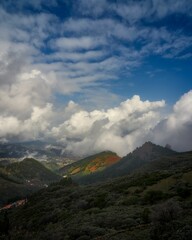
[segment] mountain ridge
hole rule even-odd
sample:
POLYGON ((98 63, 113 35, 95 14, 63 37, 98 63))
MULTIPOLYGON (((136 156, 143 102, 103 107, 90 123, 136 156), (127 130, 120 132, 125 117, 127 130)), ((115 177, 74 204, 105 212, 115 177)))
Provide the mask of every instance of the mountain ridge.
POLYGON ((158 158, 161 158, 165 156, 172 156, 178 153, 168 148, 157 145, 151 142, 145 142, 142 146, 137 148, 132 152, 128 154, 124 157, 120 159, 121 160, 107 168, 101 173, 100 172, 94 173, 90 176, 86 176, 81 178, 75 177, 73 179, 81 183, 86 182, 86 179, 92 181, 90 182, 99 181, 96 179, 103 180, 101 181, 111 178, 123 176, 129 174, 137 169, 138 169, 144 165, 158 160, 158 158))

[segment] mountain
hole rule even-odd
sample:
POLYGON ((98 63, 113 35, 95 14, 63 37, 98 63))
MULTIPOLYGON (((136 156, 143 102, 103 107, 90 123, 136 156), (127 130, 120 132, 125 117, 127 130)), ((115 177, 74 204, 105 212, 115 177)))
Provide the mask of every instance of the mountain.
POLYGON ((37 161, 33 159, 25 159, 22 161, 13 163, 5 166, 1 166, 0 169, 0 202, 2 203, 12 198, 17 198, 23 196, 21 197, 28 195, 29 193, 46 186, 51 183, 54 182, 58 181, 62 178, 60 176, 54 173, 45 167, 40 163, 37 161))
POLYGON ((169 170, 170 171, 174 171, 183 170, 188 168, 192 168, 192 151, 190 152, 186 152, 176 153, 172 155, 160 157, 161 158, 156 159, 156 161, 149 162, 138 169, 137 172, 146 172, 161 171, 165 171, 169 170))
POLYGON ((111 166, 116 163, 120 160, 120 158, 116 153, 108 151, 105 151, 85 158, 75 162, 60 169, 59 172, 59 173, 63 175, 74 176, 85 176, 91 174, 95 172, 102 171, 108 167, 111 166))
POLYGON ((8 165, 11 164, 12 161, 8 159, 2 159, 4 160, 0 160, 0 167, 3 167, 8 165))
POLYGON ((3 158, 24 158, 30 156, 34 157, 37 159, 42 159, 61 158, 72 158, 73 160, 73 156, 69 153, 63 152, 64 147, 58 144, 52 144, 40 141, 27 141, 29 142, 9 143, 0 143, 0 159, 3 158))
POLYGON ((154 144, 150 142, 145 142, 141 147, 137 148, 131 153, 124 157, 119 161, 113 165, 107 168, 101 173, 95 173, 89 176, 86 176, 76 180, 81 183, 89 183, 101 181, 112 178, 126 175, 131 173, 139 169, 143 166, 149 163, 155 162, 164 157, 173 156, 177 153, 176 152, 168 148, 157 145, 154 144))
POLYGON ((37 180, 43 183, 48 183, 59 180, 60 178, 61 177, 57 175, 43 166, 41 163, 36 160, 32 158, 27 158, 22 161, 18 162, 16 162, 5 167, 4 169, 7 174, 18 178, 23 180, 24 181, 33 180, 37 180))
POLYGON ((160 158, 167 156, 171 156, 175 155, 176 152, 168 148, 157 145, 150 142, 145 142, 141 147, 137 148, 131 153, 121 159, 122 160, 110 169, 116 169, 120 175, 123 175, 131 172, 138 168, 142 167, 141 166, 151 162, 156 161, 160 158))
MULTIPOLYGON (((4 235, 3 239, 22 240, 62 239, 76 240, 119 240, 171 240, 175 239, 184 240, 192 240, 192 210, 191 206, 192 192, 192 169, 189 165, 184 168, 179 168, 154 171, 147 173, 136 173, 113 179, 98 185, 80 186, 74 184, 70 178, 65 178, 43 190, 29 197, 28 202, 25 206, 10 210, 7 215, 2 213, 2 226, 8 226, 9 235, 4 235)), ((150 144, 150 148, 139 149, 133 154, 139 156, 150 164, 156 163, 149 157, 140 155, 141 152, 148 153, 155 148, 155 153, 162 149, 162 155, 166 149, 159 148, 150 144)), ((179 154, 181 163, 185 159, 186 155, 179 154)), ((168 154, 170 158, 174 159, 174 155, 169 155, 170 151, 168 154)), ((3 234, 4 228, 1 229, 3 234)))

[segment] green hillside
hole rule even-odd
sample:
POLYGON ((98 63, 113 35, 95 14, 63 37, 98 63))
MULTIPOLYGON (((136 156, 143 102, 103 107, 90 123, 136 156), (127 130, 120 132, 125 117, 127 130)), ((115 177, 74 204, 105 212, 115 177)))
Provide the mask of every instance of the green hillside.
POLYGON ((192 168, 189 167, 182 170, 180 168, 176 171, 157 171, 149 173, 138 173, 115 179, 99 185, 87 186, 82 187, 75 184, 69 179, 64 179, 59 183, 53 185, 35 194, 30 198, 28 203, 22 208, 9 211, 10 231, 9 233, 12 240, 34 240, 54 239, 61 240, 80 240, 85 239, 94 240, 144 240, 173 240, 177 239, 182 240, 191 240, 192 232, 192 168))
POLYGON ((6 166, 1 166, 0 169, 0 204, 2 204, 13 199, 18 199, 16 198, 24 197, 41 188, 53 182, 59 181, 62 178, 46 168, 40 163, 37 161, 33 159, 26 159, 22 161, 10 164, 6 166))
POLYGON ((17 199, 23 198, 42 188, 42 186, 38 185, 31 185, 22 183, 7 177, 8 176, 2 176, 0 173, 0 207, 9 202, 12 202, 16 200, 17 199))
POLYGON ((74 176, 85 176, 93 173, 98 171, 102 171, 106 168, 114 164, 120 160, 120 157, 115 153, 108 151, 104 152, 102 152, 98 154, 93 155, 78 161, 72 164, 68 165, 64 167, 59 170, 59 173, 63 175, 74 176))
POLYGON ((31 158, 27 158, 20 162, 17 162, 9 165, 4 168, 7 174, 18 178, 24 180, 22 181, 31 180, 37 180, 43 183, 48 183, 56 181, 60 179, 60 177, 48 169, 44 167, 41 163, 36 160, 31 158))

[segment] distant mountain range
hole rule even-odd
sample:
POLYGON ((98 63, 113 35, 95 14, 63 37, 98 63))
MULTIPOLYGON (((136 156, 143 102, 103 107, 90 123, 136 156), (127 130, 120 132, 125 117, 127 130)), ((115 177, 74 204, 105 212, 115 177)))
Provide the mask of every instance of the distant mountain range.
POLYGON ((51 144, 46 142, 38 141, 27 141, 29 142, 11 143, 0 143, 0 158, 18 158, 33 157, 39 159, 43 159, 60 158, 58 157, 67 158, 74 158, 76 157, 71 154, 63 151, 64 147, 58 144, 51 144))

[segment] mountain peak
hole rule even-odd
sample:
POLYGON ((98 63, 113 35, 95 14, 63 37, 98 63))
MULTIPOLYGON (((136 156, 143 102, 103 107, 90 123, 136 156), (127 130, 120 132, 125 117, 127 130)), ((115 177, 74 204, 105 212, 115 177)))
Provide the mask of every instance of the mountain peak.
POLYGON ((146 142, 140 147, 135 149, 132 153, 133 156, 138 157, 141 159, 150 161, 160 156, 171 155, 176 152, 174 152, 174 151, 165 147, 163 147, 159 145, 157 145, 149 141, 147 142, 146 142))
POLYGON ((141 146, 157 146, 157 145, 151 142, 152 141, 148 141, 146 142, 141 146))

